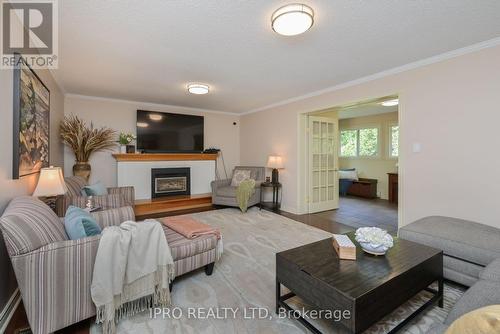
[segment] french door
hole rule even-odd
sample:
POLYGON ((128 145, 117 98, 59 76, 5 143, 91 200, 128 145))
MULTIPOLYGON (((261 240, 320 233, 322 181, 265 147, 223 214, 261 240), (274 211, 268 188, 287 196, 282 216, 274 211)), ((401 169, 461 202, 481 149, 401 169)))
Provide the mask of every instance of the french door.
POLYGON ((309 161, 308 164, 308 175, 309 179, 308 186, 309 189, 308 202, 309 213, 337 209, 339 205, 338 160, 338 150, 337 146, 338 140, 338 119, 326 117, 308 116, 308 141, 309 145, 308 154, 309 161))

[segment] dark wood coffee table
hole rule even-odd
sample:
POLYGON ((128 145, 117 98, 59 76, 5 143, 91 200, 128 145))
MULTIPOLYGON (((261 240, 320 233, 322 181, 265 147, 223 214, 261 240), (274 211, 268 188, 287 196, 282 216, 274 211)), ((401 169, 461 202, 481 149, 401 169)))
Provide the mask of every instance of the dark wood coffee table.
MULTIPOLYGON (((357 247, 357 261, 339 260, 333 247, 331 238, 285 251, 276 254, 276 313, 282 307, 289 311, 294 311, 285 301, 296 295, 317 309, 336 311, 349 311, 352 317, 333 322, 335 326, 343 326, 353 333, 359 333, 367 329, 417 294, 424 290, 432 293, 432 297, 423 305, 397 325, 390 333, 395 333, 426 308, 437 302, 443 307, 443 251, 412 242, 395 238, 394 247, 384 256, 375 256, 364 253, 359 245, 354 240, 354 234, 348 234, 357 247), (287 287, 291 292, 281 296, 281 285, 287 287), (428 287, 437 280, 438 290, 428 287)), ((299 321, 314 333, 321 333, 306 318, 298 317, 299 321)))

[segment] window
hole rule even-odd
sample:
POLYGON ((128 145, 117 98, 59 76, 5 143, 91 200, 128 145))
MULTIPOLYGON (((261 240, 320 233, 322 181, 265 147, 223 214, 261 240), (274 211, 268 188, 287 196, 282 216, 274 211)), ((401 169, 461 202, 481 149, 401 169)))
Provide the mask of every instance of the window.
POLYGON ((341 151, 340 155, 346 157, 352 157, 357 156, 357 149, 358 145, 357 138, 357 130, 344 130, 346 131, 341 131, 341 136, 340 134, 341 142, 341 151))
POLYGON ((392 157, 398 157, 399 153, 399 127, 398 125, 394 125, 390 127, 390 146, 389 150, 391 158, 392 157))
POLYGON ((378 155, 378 136, 379 132, 378 128, 361 128, 363 129, 343 130, 340 133, 340 156, 345 157, 373 157, 378 155))

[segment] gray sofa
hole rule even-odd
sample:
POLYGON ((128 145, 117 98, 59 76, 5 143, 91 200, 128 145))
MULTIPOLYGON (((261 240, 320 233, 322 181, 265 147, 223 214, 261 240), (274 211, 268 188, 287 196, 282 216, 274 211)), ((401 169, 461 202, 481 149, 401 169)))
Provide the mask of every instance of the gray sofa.
POLYGON ((399 237, 405 239, 443 250, 444 278, 470 287, 454 306, 448 315, 443 324, 436 324, 431 333, 444 333, 448 326, 462 315, 479 308, 486 306, 500 304, 500 229, 470 221, 455 218, 439 216, 432 216, 421 219, 399 229, 399 237))
POLYGON ((399 229, 399 237, 408 240, 423 244, 443 250, 444 256, 443 260, 444 264, 444 278, 467 286, 471 286, 479 279, 479 275, 486 265, 490 263, 495 259, 500 257, 500 229, 470 221, 455 218, 439 216, 429 216, 421 219, 399 229))
MULTIPOLYGON (((217 205, 239 207, 236 199, 236 191, 237 187, 232 187, 231 184, 232 177, 229 179, 212 181, 211 185, 212 191, 212 204, 217 205)), ((251 197, 248 203, 248 207, 259 204, 260 200, 260 184, 264 182, 265 174, 265 167, 240 166, 236 166, 234 170, 250 170, 251 174, 250 177, 256 181, 255 189, 255 193, 251 197)))
POLYGON ((500 258, 490 263, 479 275, 479 278, 476 283, 469 288, 453 307, 445 320, 443 324, 437 324, 433 326, 429 334, 443 334, 452 323, 463 315, 477 309, 487 306, 500 304, 500 258))

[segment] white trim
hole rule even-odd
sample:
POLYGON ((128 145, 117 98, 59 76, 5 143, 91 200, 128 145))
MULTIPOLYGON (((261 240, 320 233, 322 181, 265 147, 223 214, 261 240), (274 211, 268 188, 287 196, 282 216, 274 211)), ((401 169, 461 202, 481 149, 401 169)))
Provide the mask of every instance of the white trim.
POLYGON ((146 102, 112 98, 95 96, 84 95, 68 93, 69 94, 65 94, 65 98, 77 98, 90 100, 110 102, 118 102, 130 104, 140 105, 145 107, 162 108, 176 108, 184 111, 191 112, 195 112, 208 113, 228 115, 239 117, 241 114, 236 113, 214 110, 209 109, 195 108, 165 104, 146 102))
MULTIPOLYGON (((398 161, 398 169, 397 167, 398 177, 398 229, 407 224, 404 220, 404 209, 405 185, 403 175, 405 170, 404 168, 406 159, 405 157, 405 153, 403 150, 399 150, 398 161)), ((399 93, 398 96, 399 101, 398 110, 399 141, 401 144, 402 140, 402 133, 404 137, 405 132, 403 122, 405 106, 406 101, 404 94, 399 93)))
POLYGON ((414 62, 387 70, 333 86, 327 88, 302 95, 271 104, 241 113, 238 115, 246 115, 266 110, 272 108, 288 104, 327 93, 336 91, 365 83, 418 68, 422 67, 472 53, 488 48, 494 47, 500 45, 500 37, 499 37, 451 51, 414 62))
POLYGON ((18 288, 16 288, 16 289, 0 314, 0 333, 4 333, 11 319, 18 307, 21 301, 21 298, 20 293, 18 288))
POLYGON ((387 155, 387 159, 394 160, 398 160, 399 154, 400 149, 398 144, 398 156, 392 156, 392 127, 398 126, 398 134, 399 132, 399 122, 391 122, 387 124, 387 155))
POLYGON ((284 211, 293 214, 298 215, 303 214, 294 206, 292 206, 282 205, 280 209, 282 211, 284 211))

